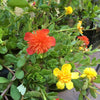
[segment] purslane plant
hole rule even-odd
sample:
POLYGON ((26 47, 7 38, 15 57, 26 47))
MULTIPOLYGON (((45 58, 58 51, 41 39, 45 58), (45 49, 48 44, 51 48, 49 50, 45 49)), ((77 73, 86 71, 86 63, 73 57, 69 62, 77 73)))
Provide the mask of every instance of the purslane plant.
POLYGON ((1 55, 0 62, 0 70, 7 74, 6 75, 0 74, 0 87, 1 97, 0 95, 1 100, 5 98, 11 100, 11 99, 16 100, 37 100, 41 99, 46 100, 61 100, 57 96, 57 91, 65 89, 71 90, 73 88, 80 92, 79 98, 82 99, 85 97, 88 98, 86 94, 88 87, 92 96, 95 97, 98 92, 96 87, 99 87, 95 84, 96 82, 100 83, 100 76, 96 72, 91 66, 96 66, 100 61, 93 58, 91 62, 88 55, 93 53, 99 49, 91 50, 91 45, 88 49, 89 40, 83 33, 82 20, 74 19, 76 21, 71 28, 68 24, 63 23, 70 20, 67 18, 73 19, 74 14, 75 9, 68 5, 67 5, 68 1, 62 0, 61 5, 56 3, 55 0, 35 0, 34 2, 31 0, 25 1, 27 0, 10 0, 6 2, 6 7, 2 0, 0 9, 1 13, 0 18, 0 57, 1 55), (66 6, 60 6, 65 4, 66 6))

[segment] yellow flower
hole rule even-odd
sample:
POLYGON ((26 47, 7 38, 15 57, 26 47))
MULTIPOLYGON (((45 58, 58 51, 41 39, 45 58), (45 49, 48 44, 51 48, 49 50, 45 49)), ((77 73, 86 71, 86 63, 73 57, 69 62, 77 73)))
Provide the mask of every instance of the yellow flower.
POLYGON ((83 50, 84 49, 81 45, 79 48, 79 50, 83 50))
POLYGON ((66 85, 66 88, 70 90, 71 89, 75 86, 73 86, 73 81, 72 83, 71 79, 75 79, 79 78, 79 73, 77 72, 71 72, 72 66, 69 64, 64 64, 61 69, 61 70, 57 68, 56 67, 53 71, 53 74, 59 79, 57 83, 56 84, 57 88, 60 89, 64 89, 66 85))
POLYGON ((65 14, 67 14, 65 15, 72 14, 73 10, 71 6, 67 6, 69 7, 65 7, 65 12, 66 10, 65 14))
POLYGON ((82 32, 83 28, 81 25, 82 25, 82 21, 79 21, 77 25, 77 29, 78 29, 80 33, 83 33, 83 30, 82 32))
POLYGON ((79 77, 85 78, 83 77, 87 77, 89 80, 90 81, 94 80, 96 78, 97 74, 97 73, 94 68, 85 68, 85 70, 84 70, 82 75, 79 77))

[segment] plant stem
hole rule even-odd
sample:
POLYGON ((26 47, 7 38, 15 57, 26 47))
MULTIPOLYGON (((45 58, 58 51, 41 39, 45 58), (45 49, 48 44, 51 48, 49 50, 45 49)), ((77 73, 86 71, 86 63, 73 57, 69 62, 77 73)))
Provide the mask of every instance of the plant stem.
MULTIPOLYGON (((63 17, 65 14, 63 14, 57 18, 57 20, 63 17)), ((50 23, 46 26, 44 27, 46 28, 54 22, 52 22, 50 23)))
POLYGON ((93 85, 99 89, 100 89, 100 88, 97 84, 93 83, 92 82, 93 85))
POLYGON ((7 96, 6 95, 4 96, 6 100, 8 100, 7 96))
POLYGON ((62 18, 65 14, 63 14, 56 19, 58 19, 62 18))
POLYGON ((14 75, 14 72, 9 68, 3 65, 3 67, 5 67, 7 69, 14 75))
POLYGON ((69 0, 68 5, 69 7, 72 1, 73 0, 71 0, 69 0))
POLYGON ((81 72, 77 69, 74 70, 78 72, 81 74, 81 72))
POLYGON ((100 92, 96 90, 94 91, 99 94, 100 94, 100 92))
MULTIPOLYGON (((91 86, 88 87, 92 89, 97 93, 100 94, 100 92, 95 89, 91 86)), ((97 87, 98 88, 97 86, 94 87, 97 87)), ((99 86, 99 90, 100 88, 99 86)), ((93 85, 94 85, 94 84, 93 83, 93 85)))
POLYGON ((21 100, 23 100, 23 96, 24 98, 23 94, 21 100))
POLYGON ((86 96, 84 97, 88 100, 91 100, 86 96))
POLYGON ((45 94, 44 94, 42 89, 41 88, 41 92, 43 96, 43 100, 47 100, 45 94))
POLYGON ((51 0, 49 0, 48 5, 48 7, 51 3, 51 0))
POLYGON ((77 30, 77 28, 70 28, 68 29, 58 30, 54 32, 60 32, 73 30, 77 30))

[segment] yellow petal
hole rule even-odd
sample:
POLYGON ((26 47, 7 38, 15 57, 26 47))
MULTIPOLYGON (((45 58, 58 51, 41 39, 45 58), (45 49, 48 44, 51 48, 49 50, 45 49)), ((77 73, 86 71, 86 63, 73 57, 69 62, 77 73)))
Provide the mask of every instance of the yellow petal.
POLYGON ((67 15, 68 14, 72 14, 73 10, 71 6, 67 6, 69 7, 64 7, 65 9, 65 14, 67 15))
POLYGON ((79 21, 77 25, 77 29, 79 29, 81 27, 82 21, 79 21))
POLYGON ((79 50, 83 50, 84 49, 81 45, 79 48, 79 50))
POLYGON ((80 77, 84 78, 85 76, 86 78, 86 74, 82 74, 80 77))
POLYGON ((73 83, 74 82, 69 81, 71 82, 66 83, 66 88, 69 90, 73 88, 74 88, 73 83))
POLYGON ((80 24, 82 24, 82 21, 79 21, 80 24))
POLYGON ((63 7, 65 8, 66 11, 67 9, 67 7, 63 7))
POLYGON ((59 81, 56 83, 57 88, 60 89, 64 89, 65 88, 65 84, 63 82, 59 81))
POLYGON ((82 29, 79 29, 79 32, 82 33, 83 33, 82 29))
POLYGON ((72 72, 71 75, 71 79, 78 79, 79 77, 79 73, 77 72, 72 72))
POLYGON ((61 71, 70 71, 72 67, 70 64, 64 64, 62 67, 61 71))
POLYGON ((58 76, 60 71, 58 68, 56 68, 53 70, 53 74, 56 76, 58 76))
POLYGON ((92 77, 87 75, 87 77, 91 83, 92 77))

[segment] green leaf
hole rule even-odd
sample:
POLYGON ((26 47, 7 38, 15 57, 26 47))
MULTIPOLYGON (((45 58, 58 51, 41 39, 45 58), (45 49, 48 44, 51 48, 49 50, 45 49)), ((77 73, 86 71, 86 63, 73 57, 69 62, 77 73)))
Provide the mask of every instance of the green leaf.
POLYGON ((47 95, 48 99, 53 100, 53 99, 56 100, 53 98, 57 98, 57 94, 59 93, 55 92, 51 92, 47 94, 48 96, 47 95))
POLYGON ((92 89, 90 89, 90 93, 92 97, 93 95, 93 98, 96 98, 97 96, 96 92, 92 89))
POLYGON ((51 33, 53 31, 55 27, 55 23, 54 23, 50 25, 49 28, 49 29, 51 33))
POLYGON ((74 41, 71 42, 71 45, 73 45, 77 43, 78 42, 74 40, 74 41))
POLYGON ((42 68, 41 74, 44 75, 48 75, 52 73, 51 70, 43 69, 42 68))
POLYGON ((17 45, 17 37, 13 37, 15 36, 11 37, 10 37, 7 43, 5 44, 7 44, 7 48, 11 49, 15 49, 17 45))
POLYGON ((1 40, 4 32, 2 29, 2 28, 0 28, 0 38, 1 40))
POLYGON ((7 76, 7 77, 10 81, 12 78, 12 73, 9 72, 7 76))
POLYGON ((89 65, 90 63, 90 57, 86 56, 85 55, 86 58, 81 60, 79 63, 80 64, 85 65, 89 65))
POLYGON ((10 94, 13 99, 14 100, 21 100, 21 95, 18 90, 16 86, 14 85, 12 85, 10 90, 10 94))
POLYGON ((92 8, 92 3, 90 2, 88 2, 88 7, 91 8, 92 8))
POLYGON ((93 79, 93 82, 98 83, 100 83, 100 75, 97 75, 97 77, 94 81, 93 79))
POLYGON ((93 7, 95 8, 92 10, 97 11, 98 10, 98 6, 97 5, 93 7))
POLYGON ((84 95, 85 97, 86 93, 86 90, 82 90, 81 92, 83 96, 84 95))
POLYGON ((37 5, 40 6, 43 4, 43 0, 37 0, 37 5))
POLYGON ((83 54, 81 53, 75 53, 74 57, 72 56, 74 60, 73 59, 74 62, 78 62, 83 58, 83 54))
POLYGON ((4 69, 3 68, 1 64, 0 66, 0 70, 4 69))
POLYGON ((44 9, 51 8, 46 4, 42 4, 40 7, 40 8, 44 9))
POLYGON ((23 67, 26 62, 26 58, 24 57, 20 59, 19 59, 17 63, 17 67, 21 68, 22 67, 23 67))
POLYGON ((87 66, 81 66, 77 68, 79 69, 77 70, 79 70, 82 74, 84 70, 87 66))
POLYGON ((7 53, 8 50, 7 50, 6 46, 0 46, 0 53, 3 54, 7 53))
POLYGON ((96 58, 95 56, 92 60, 92 64, 95 64, 96 62, 96 58))
POLYGON ((24 72, 21 70, 17 70, 15 74, 16 78, 18 79, 22 79, 24 76, 24 72))
POLYGON ((60 58, 60 62, 62 66, 65 62, 64 58, 60 58))
POLYGON ((83 95, 81 94, 79 94, 79 96, 78 100, 83 100, 83 95))
POLYGON ((27 0, 8 0, 8 6, 15 7, 15 6, 20 7, 27 7, 28 5, 28 4, 27 0))
POLYGON ((9 81, 9 80, 3 77, 0 77, 0 83, 8 83, 9 81))
POLYGON ((6 61, 10 62, 11 63, 16 63, 17 62, 17 58, 12 54, 6 54, 8 55, 4 55, 6 56, 4 57, 6 61))
POLYGON ((0 94, 0 100, 3 100, 2 96, 0 94))
POLYGON ((41 97, 41 93, 37 91, 28 91, 25 95, 25 97, 41 97))
POLYGON ((35 54, 33 55, 31 55, 30 58, 31 61, 34 65, 36 62, 36 58, 35 54))
POLYGON ((88 88, 88 84, 89 80, 87 78, 82 87, 82 90, 86 90, 88 88))
POLYGON ((83 82, 81 80, 77 79, 73 80, 72 80, 74 84, 75 89, 78 90, 81 88, 82 88, 83 84, 83 82))
POLYGON ((20 43, 21 42, 17 43, 17 47, 20 49, 23 49, 25 46, 22 42, 20 43))

